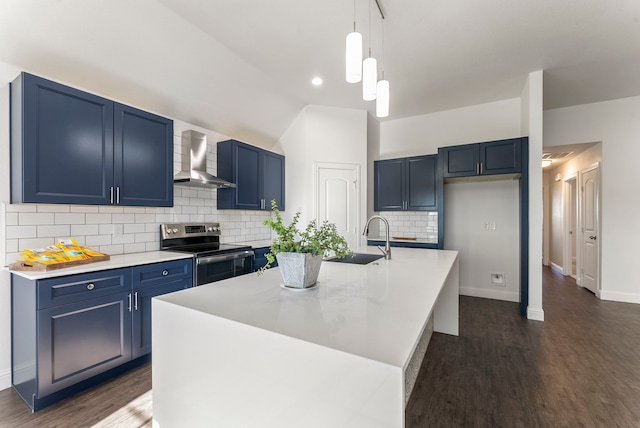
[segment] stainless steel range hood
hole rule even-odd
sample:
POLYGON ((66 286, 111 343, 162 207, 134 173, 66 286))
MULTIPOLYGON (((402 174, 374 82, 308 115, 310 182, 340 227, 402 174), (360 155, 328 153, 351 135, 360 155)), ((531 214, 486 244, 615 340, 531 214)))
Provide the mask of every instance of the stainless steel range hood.
POLYGON ((236 187, 235 184, 212 175, 206 172, 206 165, 207 143, 205 134, 192 130, 188 130, 182 132, 182 149, 181 166, 182 170, 174 177, 174 184, 193 187, 224 188, 236 187))

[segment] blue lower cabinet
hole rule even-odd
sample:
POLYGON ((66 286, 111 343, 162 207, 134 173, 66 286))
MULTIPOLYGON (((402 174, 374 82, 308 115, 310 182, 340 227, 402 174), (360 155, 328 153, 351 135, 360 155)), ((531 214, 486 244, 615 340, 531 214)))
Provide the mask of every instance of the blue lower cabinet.
MULTIPOLYGON (((259 248, 253 248, 254 254, 254 258, 253 269, 255 272, 267 264, 267 260, 265 255, 270 252, 270 247, 263 247, 259 248)), ((271 267, 278 267, 277 261, 273 261, 275 262, 271 264, 271 267)))
POLYGON ((152 302, 152 298, 158 296, 188 288, 192 286, 190 278, 167 283, 138 289, 133 292, 133 308, 132 312, 133 316, 132 353, 132 358, 136 358, 151 353, 151 348, 152 327, 151 325, 152 317, 151 312, 152 302))
POLYGON ((34 412, 149 360, 148 355, 151 350, 151 299, 156 296, 190 287, 192 283, 192 259, 176 261, 35 280, 12 274, 12 383, 15 390, 34 412))

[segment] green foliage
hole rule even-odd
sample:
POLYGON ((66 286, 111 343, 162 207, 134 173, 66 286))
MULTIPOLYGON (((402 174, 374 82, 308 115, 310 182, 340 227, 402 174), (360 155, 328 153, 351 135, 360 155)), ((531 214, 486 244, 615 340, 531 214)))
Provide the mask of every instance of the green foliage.
POLYGON ((274 239, 270 248, 270 252, 265 255, 268 263, 257 271, 260 275, 275 262, 275 255, 281 252, 310 253, 319 254, 326 258, 332 251, 336 256, 341 258, 353 254, 344 238, 338 232, 335 224, 325 221, 318 227, 315 220, 310 221, 306 228, 302 231, 298 230, 297 226, 301 212, 297 212, 288 227, 283 222, 282 217, 275 200, 271 200, 271 205, 273 216, 262 223, 269 227, 278 234, 274 239))

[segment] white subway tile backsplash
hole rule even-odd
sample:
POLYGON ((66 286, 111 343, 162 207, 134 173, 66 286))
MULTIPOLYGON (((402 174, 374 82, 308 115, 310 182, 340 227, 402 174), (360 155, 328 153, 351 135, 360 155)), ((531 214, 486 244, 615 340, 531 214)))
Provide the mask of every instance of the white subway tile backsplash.
POLYGON ((85 213, 55 213, 55 224, 69 224, 67 225, 76 224, 85 224, 85 213))
POLYGON ((91 225, 79 224, 77 225, 71 225, 70 233, 71 237, 76 237, 82 235, 95 235, 99 234, 99 225, 95 224, 91 225))
POLYGON ((112 236, 110 235, 89 235, 91 236, 86 236, 85 241, 86 245, 95 248, 99 246, 106 245, 110 245, 112 242, 112 236))
POLYGON ((133 223, 131 224, 125 224, 124 227, 124 233, 127 234, 143 233, 147 231, 145 225, 146 224, 133 223))
MULTIPOLYGON (((59 238, 70 237, 70 225, 42 225, 37 227, 37 234, 38 238, 42 238, 47 237, 54 238, 58 237, 59 238)), ((58 240, 51 242, 53 244, 58 240)))
POLYGON ((70 208, 70 212, 87 213, 98 213, 99 211, 99 207, 97 206, 81 206, 71 205, 70 208))
POLYGON ((126 244, 125 249, 126 253, 133 253, 142 252, 146 251, 146 243, 130 243, 126 244))
POLYGON ((117 213, 115 214, 123 213, 124 211, 124 207, 118 206, 99 206, 99 212, 102 213, 107 213, 112 214, 117 213))
POLYGON ((6 211, 9 212, 20 212, 18 213, 27 212, 36 212, 37 210, 37 205, 33 204, 7 204, 6 207, 6 211))
MULTIPOLYGON (((437 212, 381 212, 380 215, 384 216, 389 221, 391 234, 401 235, 403 237, 410 237, 428 240, 430 242, 437 242, 438 237, 437 224, 437 212)), ((372 226, 370 236, 375 234, 378 229, 383 234, 383 228, 376 229, 372 226)))
POLYGON ((18 221, 20 225, 34 225, 55 224, 55 217, 54 213, 45 213, 41 212, 35 213, 23 212, 19 214, 18 221))
POLYGON ((34 225, 30 225, 28 226, 12 226, 6 228, 6 238, 9 239, 32 238, 37 238, 37 227, 34 225))
POLYGON ((19 224, 18 220, 19 216, 19 214, 15 212, 10 212, 5 214, 5 220, 6 220, 5 224, 8 226, 15 226, 19 224))
POLYGON ((134 223, 135 221, 135 214, 129 213, 125 214, 113 214, 112 217, 112 223, 134 223))
POLYGON ((111 224, 111 214, 101 213, 97 214, 86 214, 85 217, 86 224, 107 224, 105 223, 111 224))
POLYGON ((18 244, 18 239, 7 239, 5 243, 6 252, 11 253, 15 253, 19 251, 18 244))
POLYGON ((153 233, 146 232, 142 233, 136 233, 134 234, 136 243, 143 242, 158 242, 159 240, 159 232, 157 233, 153 233))
POLYGON ((55 213, 62 212, 62 213, 66 212, 70 212, 70 207, 67 205, 40 204, 42 205, 38 205, 37 210, 39 212, 55 213))
POLYGON ((124 246, 123 244, 120 244, 116 245, 104 245, 97 247, 93 248, 102 253, 112 255, 124 254, 124 246))
POLYGON ((18 245, 20 251, 27 249, 35 249, 44 248, 55 243, 53 239, 49 238, 34 238, 30 239, 19 239, 18 245))

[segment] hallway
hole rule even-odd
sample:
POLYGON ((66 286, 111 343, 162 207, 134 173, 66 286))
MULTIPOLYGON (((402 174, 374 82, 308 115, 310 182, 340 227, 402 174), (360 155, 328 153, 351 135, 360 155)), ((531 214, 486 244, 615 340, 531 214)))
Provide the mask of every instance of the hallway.
POLYGON ((640 427, 640 305, 600 301, 590 292, 576 285, 574 279, 560 275, 545 266, 543 272, 544 323, 529 321, 518 316, 518 304, 507 302, 460 296, 460 338, 435 333, 430 344, 414 391, 406 410, 407 428, 444 427, 640 427))

